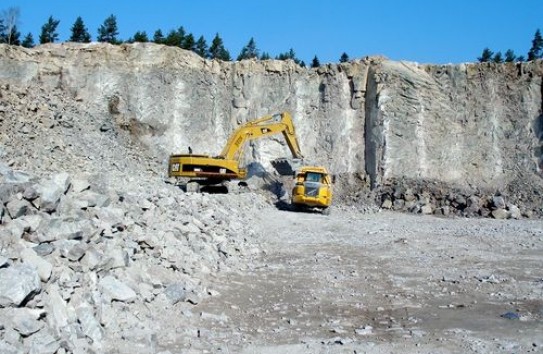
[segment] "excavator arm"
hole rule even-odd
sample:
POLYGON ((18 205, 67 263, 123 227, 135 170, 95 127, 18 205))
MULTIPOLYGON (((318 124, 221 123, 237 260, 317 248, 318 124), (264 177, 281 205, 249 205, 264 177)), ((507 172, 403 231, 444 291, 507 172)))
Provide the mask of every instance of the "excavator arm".
POLYGON ((232 160, 233 159, 240 159, 244 144, 248 141, 277 134, 282 133, 294 158, 299 159, 303 158, 299 144, 296 135, 292 118, 289 113, 284 112, 279 114, 269 115, 249 122, 240 127, 232 134, 220 155, 221 158, 232 160))

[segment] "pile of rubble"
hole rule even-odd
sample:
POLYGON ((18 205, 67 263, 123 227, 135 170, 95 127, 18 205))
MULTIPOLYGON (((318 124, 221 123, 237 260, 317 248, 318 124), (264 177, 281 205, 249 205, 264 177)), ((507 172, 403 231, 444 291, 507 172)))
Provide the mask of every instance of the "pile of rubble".
POLYGON ((179 339, 180 333, 192 330, 188 324, 191 308, 202 299, 213 294, 208 285, 218 271, 242 269, 248 262, 242 259, 261 253, 254 245, 254 231, 249 227, 256 213, 269 204, 262 196, 251 194, 227 195, 190 194, 173 185, 165 183, 163 156, 136 141, 111 115, 107 106, 101 107, 80 97, 74 97, 61 88, 48 90, 38 85, 0 84, 0 225, 0 353, 127 352, 151 352, 179 339))
POLYGON ((58 173, 46 178, 38 178, 0 163, 2 179, 0 186, 0 211, 2 226, 0 230, 0 353, 54 353, 122 350, 124 342, 127 349, 139 342, 143 351, 164 345, 186 330, 179 318, 171 322, 172 328, 159 328, 159 324, 174 314, 181 317, 190 315, 190 307, 212 294, 205 281, 218 271, 243 268, 241 258, 254 256, 262 252, 249 242, 255 235, 249 227, 252 213, 267 206, 265 200, 252 194, 228 195, 186 194, 173 185, 159 184, 148 194, 123 193, 113 190, 101 191, 86 179, 73 178, 67 173, 58 173))
POLYGON ((376 201, 383 209, 440 216, 483 217, 491 217, 497 219, 515 219, 539 217, 543 216, 543 207, 536 202, 543 197, 543 192, 534 190, 532 195, 528 196, 524 193, 516 193, 512 190, 491 192, 487 191, 468 191, 452 187, 439 183, 427 181, 391 180, 387 185, 381 186, 375 191, 376 201))

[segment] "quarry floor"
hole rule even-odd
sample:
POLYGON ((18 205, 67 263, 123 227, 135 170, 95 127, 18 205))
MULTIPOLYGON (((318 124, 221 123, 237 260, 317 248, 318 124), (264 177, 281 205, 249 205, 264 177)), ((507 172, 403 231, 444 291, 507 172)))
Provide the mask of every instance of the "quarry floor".
POLYGON ((192 308, 191 324, 195 331, 193 337, 182 341, 177 348, 185 352, 258 353, 497 353, 543 352, 543 223, 539 220, 450 219, 386 212, 360 214, 350 210, 334 210, 330 216, 313 213, 299 213, 270 209, 264 210, 256 228, 260 235, 258 241, 266 252, 263 256, 251 260, 246 271, 223 274, 213 280, 212 296, 192 308))

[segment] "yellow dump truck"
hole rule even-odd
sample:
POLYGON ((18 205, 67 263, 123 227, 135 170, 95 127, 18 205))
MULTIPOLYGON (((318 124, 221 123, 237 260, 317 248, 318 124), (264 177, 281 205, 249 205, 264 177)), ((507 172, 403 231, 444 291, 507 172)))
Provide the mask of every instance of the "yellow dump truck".
POLYGON ((302 210, 311 208, 320 210, 323 214, 328 215, 330 212, 330 208, 332 201, 332 178, 325 167, 315 166, 304 166, 297 170, 294 176, 295 180, 295 184, 292 191, 291 204, 295 210, 302 210))

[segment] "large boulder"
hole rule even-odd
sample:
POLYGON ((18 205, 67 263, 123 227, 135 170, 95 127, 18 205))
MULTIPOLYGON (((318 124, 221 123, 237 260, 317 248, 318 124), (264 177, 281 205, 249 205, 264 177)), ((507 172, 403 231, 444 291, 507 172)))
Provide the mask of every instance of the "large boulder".
POLYGON ((47 282, 51 276, 52 271, 53 267, 49 262, 41 257, 32 249, 26 247, 21 253, 21 257, 24 263, 33 266, 37 271, 40 278, 42 282, 47 282))
POLYGON ((59 218, 43 219, 38 229, 37 234, 39 242, 50 242, 63 239, 70 239, 87 240, 97 231, 90 220, 75 220, 59 218))
POLYGON ((16 198, 12 198, 6 205, 6 208, 9 214, 12 219, 16 219, 21 217, 29 213, 30 212, 34 209, 32 205, 27 200, 23 199, 20 200, 16 198))
POLYGON ((41 284, 39 275, 37 271, 33 266, 22 264, 18 264, 11 267, 0 269, 0 307, 16 306, 20 306, 24 301, 29 299, 41 290, 41 284))
POLYGON ((50 180, 36 186, 36 189, 39 195, 39 206, 40 210, 46 212, 51 213, 55 211, 60 202, 61 198, 64 194, 64 188, 60 186, 52 180, 50 180))
POLYGON ((102 292, 112 300, 115 300, 123 302, 131 302, 135 300, 137 296, 134 290, 133 290, 125 284, 112 276, 106 276, 99 281, 99 285, 102 292))

